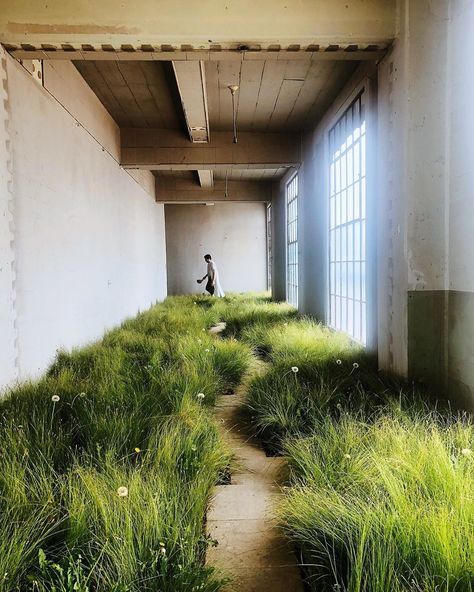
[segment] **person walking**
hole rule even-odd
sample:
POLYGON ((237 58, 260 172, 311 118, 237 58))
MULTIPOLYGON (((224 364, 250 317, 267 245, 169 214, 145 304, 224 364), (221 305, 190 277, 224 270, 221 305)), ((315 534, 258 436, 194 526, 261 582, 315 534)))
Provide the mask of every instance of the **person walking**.
POLYGON ((207 273, 202 279, 198 279, 197 283, 201 284, 207 277, 206 290, 211 296, 224 297, 225 295, 220 283, 219 279, 219 275, 217 267, 210 254, 207 254, 203 257, 207 264, 207 273))

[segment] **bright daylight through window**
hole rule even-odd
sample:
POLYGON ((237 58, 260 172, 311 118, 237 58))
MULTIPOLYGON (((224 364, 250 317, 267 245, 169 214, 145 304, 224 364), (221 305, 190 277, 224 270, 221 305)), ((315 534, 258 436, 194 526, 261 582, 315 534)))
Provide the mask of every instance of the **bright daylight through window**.
POLYGON ((345 332, 364 345, 367 338, 366 319, 366 127, 363 94, 360 94, 353 102, 329 132, 329 164, 330 168, 329 199, 329 324, 334 328, 345 332))
POLYGON ((298 189, 298 177, 296 174, 288 183, 286 187, 287 217, 287 301, 296 308, 298 307, 298 236, 297 227, 298 215, 297 211, 298 189))

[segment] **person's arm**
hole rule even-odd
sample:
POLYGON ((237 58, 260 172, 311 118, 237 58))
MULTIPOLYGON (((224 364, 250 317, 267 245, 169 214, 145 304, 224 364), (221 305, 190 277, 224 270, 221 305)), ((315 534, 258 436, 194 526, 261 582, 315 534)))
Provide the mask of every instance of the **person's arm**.
POLYGON ((202 279, 198 279, 197 281, 198 283, 202 283, 208 276, 208 274, 206 274, 202 279))

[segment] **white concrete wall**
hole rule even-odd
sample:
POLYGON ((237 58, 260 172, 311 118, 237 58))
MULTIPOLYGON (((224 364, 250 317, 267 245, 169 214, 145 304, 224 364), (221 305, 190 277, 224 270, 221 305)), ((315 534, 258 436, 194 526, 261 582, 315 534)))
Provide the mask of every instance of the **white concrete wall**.
MULTIPOLYGON (((36 83, 25 69, 9 57, 3 56, 6 63, 8 98, 8 116, 13 167, 14 237, 14 265, 16 273, 16 297, 13 308, 16 315, 17 375, 21 379, 40 374, 51 361, 57 348, 81 345, 100 336, 105 330, 166 296, 166 273, 163 205, 157 205, 140 183, 118 166, 113 154, 116 131, 105 109, 88 95, 89 91, 82 79, 66 69, 62 69, 62 90, 58 97, 52 96, 53 87, 47 90, 36 83), (80 109, 70 102, 67 109, 62 105, 66 88, 70 96, 85 97, 80 109)), ((0 340, 0 358, 11 356, 9 345, 0 340)), ((5 386, 12 376, 1 366, 0 386, 5 386)))
POLYGON ((217 203, 213 206, 199 205, 165 205, 168 282, 168 294, 202 293, 205 284, 198 285, 195 280, 206 274, 206 266, 203 257, 206 253, 210 253, 218 266, 222 287, 227 292, 266 291, 266 205, 262 203, 217 203))

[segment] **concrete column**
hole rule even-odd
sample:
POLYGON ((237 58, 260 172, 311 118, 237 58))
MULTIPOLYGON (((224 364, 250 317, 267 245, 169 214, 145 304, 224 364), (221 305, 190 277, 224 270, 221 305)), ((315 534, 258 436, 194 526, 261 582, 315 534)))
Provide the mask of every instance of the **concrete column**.
POLYGON ((12 154, 11 139, 9 131, 9 102, 6 57, 4 50, 0 46, 0 376, 6 383, 10 383, 17 379, 18 375, 17 358, 17 340, 15 302, 15 245, 13 209, 14 203, 12 165, 12 154))
POLYGON ((302 313, 312 315, 321 321, 326 321, 327 283, 327 242, 328 238, 327 225, 327 189, 326 184, 327 172, 325 167, 326 159, 324 142, 326 134, 312 133, 305 136, 303 146, 303 164, 299 170, 300 182, 298 229, 300 239, 299 243, 300 253, 300 309, 302 313))
POLYGON ((273 185, 272 214, 272 238, 273 258, 272 281, 272 294, 274 299, 278 301, 284 301, 286 298, 286 212, 285 199, 284 182, 280 181, 273 185))
POLYGON ((445 235, 446 213, 447 140, 446 136, 447 26, 448 0, 419 0, 415 2, 404 0, 400 5, 400 32, 392 52, 383 62, 379 71, 379 139, 380 171, 379 268, 379 341, 381 366, 401 373, 425 377, 437 385, 442 385, 445 373, 445 290, 447 274, 446 239, 445 235))
MULTIPOLYGON (((465 180, 472 170, 472 163, 469 159, 474 125, 467 102, 459 110, 453 109, 467 97, 466 72, 461 73, 456 65, 462 53, 464 64, 468 63, 465 44, 470 35, 455 33, 452 15, 458 15, 458 26, 474 18, 474 4, 445 0, 404 0, 400 5, 400 31, 392 51, 379 67, 379 152, 380 158, 379 277, 379 358, 381 366, 403 374, 423 379, 437 390, 450 390, 452 399, 464 406, 471 406, 474 384, 473 367, 472 328, 474 321, 472 266, 464 265, 462 281, 451 282, 451 265, 456 270, 459 253, 472 253, 472 237, 464 224, 453 226, 450 220, 453 210, 464 213, 458 221, 469 219, 469 205, 472 201, 472 184, 465 180), (452 121, 460 112, 462 123, 455 134, 451 132, 452 121), (457 167, 458 184, 452 180, 452 167, 457 167), (456 363, 463 379, 453 379, 456 363), (453 42, 463 45, 453 54, 453 42), (452 292, 462 285, 462 295, 452 292), (459 83, 454 89, 453 76, 457 77, 459 83), (461 360, 455 351, 463 351, 461 360), (454 249, 453 236, 458 246, 454 249)), ((474 55, 474 44, 468 42, 469 49, 474 55)))

